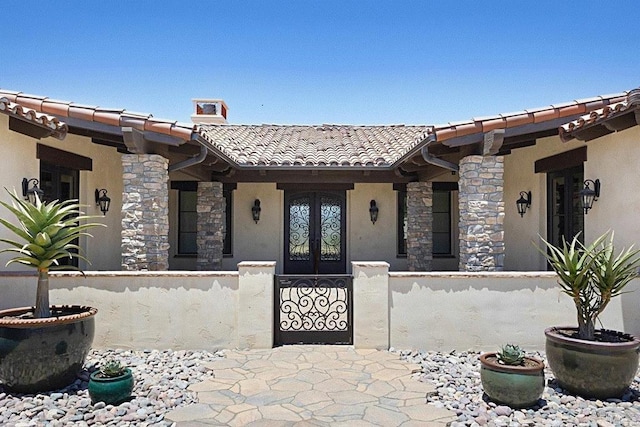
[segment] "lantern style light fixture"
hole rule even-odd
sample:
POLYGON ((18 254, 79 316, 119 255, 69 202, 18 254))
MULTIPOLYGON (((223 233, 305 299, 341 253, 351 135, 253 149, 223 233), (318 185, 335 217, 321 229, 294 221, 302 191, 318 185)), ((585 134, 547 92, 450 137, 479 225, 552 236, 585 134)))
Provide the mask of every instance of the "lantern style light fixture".
POLYGON ((255 199, 254 203, 251 209, 253 220, 255 221, 256 225, 260 219, 261 209, 260 205, 260 201, 259 199, 255 199))
POLYGON ((28 179, 23 177, 22 184, 22 193, 23 197, 31 203, 35 205, 36 201, 36 194, 40 200, 42 200, 45 192, 38 187, 39 180, 35 178, 28 179), (29 188, 29 183, 33 183, 33 187, 29 188))
POLYGON ((108 211, 110 206, 111 199, 107 195, 107 189, 95 189, 95 201, 97 206, 99 206, 100 210, 105 216, 108 211))
POLYGON ((516 201, 517 207, 518 212, 522 218, 526 212, 527 208, 530 208, 531 204, 531 200, 532 196, 531 191, 526 192, 521 190, 520 194, 520 198, 516 201))
POLYGON ((378 208, 375 200, 371 200, 370 202, 370 206, 369 210, 371 222, 375 224, 378 218, 379 208, 378 208))
POLYGON ((592 207, 594 201, 597 201, 600 195, 600 179, 594 180, 584 180, 584 189, 580 191, 582 201, 582 205, 584 210, 585 216, 592 207), (593 188, 590 186, 593 185, 593 188))

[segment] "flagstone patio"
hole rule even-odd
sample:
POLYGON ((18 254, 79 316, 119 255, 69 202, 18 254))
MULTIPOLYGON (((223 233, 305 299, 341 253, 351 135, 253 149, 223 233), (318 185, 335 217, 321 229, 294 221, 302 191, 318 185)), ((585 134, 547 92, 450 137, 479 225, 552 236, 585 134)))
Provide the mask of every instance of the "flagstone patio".
POLYGON ((215 378, 190 386, 190 390, 197 392, 199 403, 177 409, 166 415, 165 420, 176 422, 179 427, 192 427, 213 425, 256 426, 443 426, 457 418, 453 412, 426 404, 426 396, 435 391, 434 386, 416 379, 421 367, 400 360, 399 356, 386 351, 370 350, 357 350, 349 346, 285 346, 267 350, 225 351, 226 358, 203 364, 214 371, 215 378))

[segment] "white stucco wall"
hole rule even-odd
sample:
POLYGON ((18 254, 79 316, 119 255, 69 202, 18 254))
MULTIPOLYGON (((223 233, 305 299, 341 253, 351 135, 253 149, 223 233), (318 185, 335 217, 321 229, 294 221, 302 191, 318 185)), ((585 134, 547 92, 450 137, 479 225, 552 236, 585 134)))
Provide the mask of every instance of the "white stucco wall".
MULTIPOLYGON (((174 349, 208 349, 233 348, 237 346, 238 287, 238 272, 183 272, 179 273, 87 272, 85 277, 72 273, 54 273, 50 279, 50 298, 52 304, 74 304, 87 305, 98 308, 95 336, 93 346, 97 348, 174 349)), ((0 284, 0 309, 33 305, 35 300, 36 276, 4 277, 0 284)))
POLYGON ((277 261, 276 271, 281 271, 283 256, 283 217, 284 192, 276 189, 276 183, 239 183, 233 193, 233 229, 232 246, 233 256, 223 258, 222 266, 223 270, 235 270, 241 261, 277 261), (258 223, 253 222, 251 209, 255 199, 259 199, 261 203, 261 215, 258 223))
POLYGON ((576 139, 564 144, 558 137, 541 138, 535 146, 517 149, 505 157, 505 243, 506 249, 505 270, 514 271, 525 271, 546 270, 546 265, 543 256, 537 252, 534 243, 540 244, 540 235, 546 238, 547 228, 547 173, 534 173, 534 161, 587 145, 587 160, 584 164, 584 179, 600 179, 602 186, 600 198, 585 217, 585 236, 588 242, 610 229, 615 231, 616 243, 620 246, 640 245, 640 222, 637 217, 640 212, 640 199, 637 195, 637 183, 640 176, 638 169, 640 162, 640 128, 638 126, 585 143, 576 139), (519 197, 520 191, 532 191, 532 206, 522 218, 517 212, 516 201, 519 197))
MULTIPOLYGON (((14 187, 20 196, 22 178, 40 178, 40 162, 36 157, 36 147, 38 143, 91 158, 93 162, 93 171, 80 171, 80 202, 85 205, 84 211, 90 215, 99 215, 99 221, 107 225, 107 228, 95 228, 90 231, 94 238, 81 238, 80 245, 85 249, 87 257, 93 265, 88 266, 81 260, 80 267, 87 270, 112 270, 120 268, 121 258, 120 246, 121 226, 122 182, 122 168, 119 154, 115 148, 92 144, 90 138, 68 134, 66 138, 61 141, 54 138, 46 138, 39 140, 8 130, 8 116, 0 113, 0 139, 6 160, 0 170, 0 184, 12 191, 14 187), (94 193, 96 189, 106 188, 111 201, 110 211, 104 217, 96 205, 94 193)), ((8 254, 0 254, 0 268, 4 270, 21 270, 20 266, 13 264, 7 268, 3 267, 9 258, 8 254)), ((10 197, 2 190, 0 194, 0 200, 8 202, 10 197)), ((0 236, 8 237, 11 235, 5 230, 0 228, 0 236)), ((1 216, 8 218, 8 213, 2 208, 1 216)))
POLYGON ((388 263, 393 271, 407 270, 407 262, 406 257, 397 257, 397 192, 393 190, 393 184, 354 184, 354 189, 347 192, 347 211, 348 215, 347 230, 348 237, 347 246, 347 251, 350 257, 346 260, 349 266, 351 261, 384 261, 388 263), (375 200, 379 210, 378 219, 375 224, 371 223, 369 209, 371 199, 375 200))
MULTIPOLYGON (((459 273, 422 273, 392 272, 387 275, 388 264, 383 262, 354 262, 354 346, 361 348, 386 348, 447 351, 454 350, 495 350, 507 343, 515 343, 532 350, 542 350, 544 346, 544 329, 549 326, 576 325, 576 311, 570 298, 559 291, 554 274, 545 272, 459 273)), ((88 272, 84 279, 79 273, 54 273, 51 278, 51 303, 56 304, 84 304, 98 308, 94 346, 100 348, 169 348, 178 349, 267 348, 273 344, 273 262, 247 262, 240 265, 239 271, 215 272, 88 272)), ((636 315, 640 302, 640 278, 627 287, 630 292, 612 300, 601 319, 604 327, 640 335, 640 318, 636 315)), ((28 273, 0 275, 0 309, 32 305, 35 298, 36 275, 28 273)))
POLYGON ((535 161, 583 146, 584 142, 574 141, 565 144, 557 137, 540 138, 535 146, 516 149, 505 157, 504 191, 505 211, 505 271, 526 271, 547 270, 544 258, 537 250, 535 246, 541 243, 539 236, 546 237, 547 222, 547 173, 534 173, 534 167, 535 161), (516 202, 519 198, 521 191, 532 191, 532 201, 531 206, 522 218, 518 213, 516 202))
MULTIPOLYGON (((559 291, 554 273, 541 272, 523 273, 402 273, 390 273, 389 285, 390 329, 390 345, 394 348, 447 351, 452 349, 494 351, 507 343, 515 343, 532 350, 544 350, 544 329, 550 326, 577 325, 576 310, 570 298, 559 291)), ((637 308, 640 301, 640 280, 636 280, 627 288, 633 292, 612 300, 601 318, 604 327, 640 335, 640 321, 637 316, 637 308)))
POLYGON ((585 217, 585 235, 594 238, 612 229, 615 234, 615 243, 618 250, 633 245, 640 248, 640 199, 638 188, 640 181, 640 126, 635 127, 588 142, 588 160, 585 164, 584 179, 600 179, 601 185, 601 197, 593 203, 593 207, 585 217))

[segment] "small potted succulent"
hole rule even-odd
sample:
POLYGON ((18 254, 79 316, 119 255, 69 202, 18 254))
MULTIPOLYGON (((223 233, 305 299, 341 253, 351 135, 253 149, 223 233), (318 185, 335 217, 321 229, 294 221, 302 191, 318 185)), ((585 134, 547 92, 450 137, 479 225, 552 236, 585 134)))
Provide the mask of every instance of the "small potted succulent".
POLYGON ((542 395, 545 383, 544 374, 544 363, 536 358, 526 356, 525 352, 517 345, 507 344, 498 352, 485 353, 480 356, 481 368, 481 380, 484 391, 491 400, 498 403, 507 405, 513 408, 523 408, 535 405, 542 395))
POLYGON ((624 394, 636 375, 639 363, 640 339, 628 333, 604 329, 596 329, 595 325, 599 317, 613 298, 624 293, 626 285, 637 277, 640 264, 640 251, 630 248, 615 252, 613 232, 607 232, 588 245, 582 244, 576 235, 570 243, 564 240, 562 246, 557 247, 543 240, 547 250, 542 252, 558 276, 558 283, 563 293, 567 294, 574 302, 577 312, 578 327, 568 326, 556 326, 545 329, 547 361, 558 382, 564 389, 582 396, 604 399, 618 397, 624 394))
POLYGON ((108 360, 97 370, 90 374, 88 390, 93 403, 100 402, 104 402, 107 404, 117 405, 128 400, 131 396, 134 384, 134 380, 131 369, 123 365, 117 360, 108 360))

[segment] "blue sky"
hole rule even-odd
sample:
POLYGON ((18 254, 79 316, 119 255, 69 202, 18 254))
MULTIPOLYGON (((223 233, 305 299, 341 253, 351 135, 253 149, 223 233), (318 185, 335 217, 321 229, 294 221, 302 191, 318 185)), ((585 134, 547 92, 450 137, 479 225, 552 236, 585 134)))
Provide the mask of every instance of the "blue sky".
POLYGON ((4 28, 0 51, 0 87, 80 103, 150 113, 157 117, 189 122, 193 97, 223 98, 229 104, 229 123, 321 124, 326 123, 372 124, 435 124, 548 105, 580 98, 620 92, 640 86, 640 7, 635 0, 574 2, 566 1, 346 1, 145 1, 32 1, 4 1, 0 13, 4 28))

